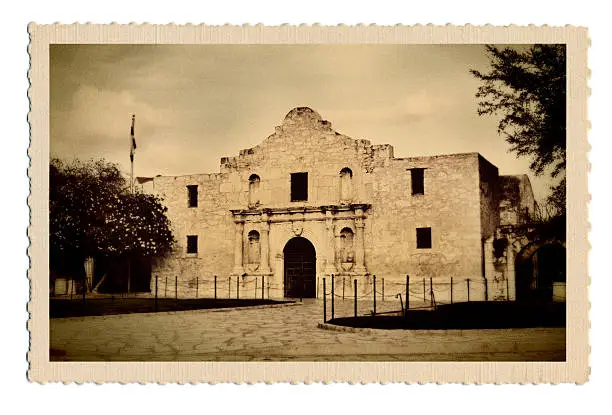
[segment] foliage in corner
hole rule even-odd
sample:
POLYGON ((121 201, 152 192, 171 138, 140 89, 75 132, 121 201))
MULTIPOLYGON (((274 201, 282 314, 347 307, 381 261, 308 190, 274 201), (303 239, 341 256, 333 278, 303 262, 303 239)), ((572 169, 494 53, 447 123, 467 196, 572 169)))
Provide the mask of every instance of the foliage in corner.
POLYGON ((469 71, 483 83, 477 90, 476 96, 479 100, 478 115, 501 115, 497 130, 511 146, 511 150, 519 156, 530 157, 530 169, 538 176, 548 170, 553 178, 561 177, 560 182, 551 188, 552 193, 547 201, 564 214, 565 210, 566 123, 566 47, 562 44, 537 44, 524 51, 509 47, 503 48, 487 45, 486 49, 490 59, 491 70, 487 74, 476 70, 469 71))
POLYGON ((92 160, 85 162, 77 160, 67 163, 57 159, 52 159, 50 165, 50 182, 49 203, 50 217, 50 247, 52 267, 54 262, 68 259, 82 265, 82 261, 88 256, 123 257, 153 257, 165 255, 171 251, 174 241, 169 220, 166 216, 167 209, 159 197, 141 193, 131 194, 126 181, 117 165, 103 160, 92 160))

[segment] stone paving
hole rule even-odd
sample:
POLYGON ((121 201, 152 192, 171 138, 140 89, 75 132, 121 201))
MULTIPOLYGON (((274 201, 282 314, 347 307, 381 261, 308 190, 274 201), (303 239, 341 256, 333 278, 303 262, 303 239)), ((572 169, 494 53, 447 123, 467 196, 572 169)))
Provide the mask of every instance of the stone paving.
MULTIPOLYGON (((508 361, 565 360, 565 328, 506 329, 500 330, 360 330, 354 333, 317 328, 317 324, 322 322, 323 305, 321 300, 305 300, 303 304, 269 307, 235 309, 221 312, 206 310, 150 314, 131 314, 97 317, 50 319, 50 360, 83 361, 508 361)), ((350 316, 353 312, 353 302, 338 300, 335 305, 335 317, 350 316)), ((394 300, 378 304, 377 311, 388 311, 400 308, 394 300)), ((368 312, 372 303, 359 303, 361 313, 368 312)))

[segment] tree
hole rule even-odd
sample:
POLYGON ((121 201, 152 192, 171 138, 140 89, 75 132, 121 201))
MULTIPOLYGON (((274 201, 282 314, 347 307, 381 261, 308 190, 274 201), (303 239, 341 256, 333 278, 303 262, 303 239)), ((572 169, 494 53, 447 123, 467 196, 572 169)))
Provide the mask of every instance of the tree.
POLYGON ((561 177, 560 183, 551 188, 552 192, 549 202, 562 212, 565 211, 566 120, 566 47, 561 44, 537 44, 523 51, 511 47, 501 48, 493 46, 485 46, 490 59, 491 70, 487 74, 476 70, 469 71, 483 83, 477 90, 476 96, 479 100, 478 107, 478 115, 501 115, 497 130, 510 145, 510 149, 520 157, 525 156, 531 158, 530 169, 538 176, 549 170, 552 178, 561 177))
POLYGON ((68 163, 53 158, 50 164, 50 186, 49 197, 50 219, 50 251, 51 269, 70 273, 75 277, 81 277, 82 265, 85 258, 102 256, 119 259, 162 256, 171 251, 174 242, 170 224, 165 214, 167 210, 159 197, 142 193, 130 194, 126 181, 117 165, 101 160, 82 162, 78 160, 68 163))

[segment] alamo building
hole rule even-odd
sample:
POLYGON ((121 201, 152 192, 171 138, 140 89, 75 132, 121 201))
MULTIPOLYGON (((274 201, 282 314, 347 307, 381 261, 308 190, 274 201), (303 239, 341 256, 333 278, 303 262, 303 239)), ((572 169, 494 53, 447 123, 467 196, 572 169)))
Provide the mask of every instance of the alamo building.
MULTIPOLYGON (((522 231, 536 206, 528 175, 499 175, 498 168, 476 153, 396 158, 392 146, 349 137, 333 130, 331 124, 310 108, 298 107, 290 111, 272 134, 255 147, 243 150, 235 157, 221 157, 219 173, 137 178, 143 190, 158 194, 164 199, 177 244, 174 254, 154 263, 151 270, 151 291, 177 282, 179 296, 186 295, 198 279, 200 296, 211 295, 213 276, 221 280, 265 281, 270 298, 322 297, 322 278, 351 281, 357 280, 360 294, 370 290, 373 277, 386 280, 388 285, 404 283, 408 274, 412 281, 432 280, 439 288, 453 280, 455 301, 476 300, 513 300, 538 287, 546 285, 559 294, 565 287, 533 265, 536 249, 522 231), (530 264, 524 278, 519 271, 522 262, 530 264)), ((443 302, 449 291, 442 288, 435 295, 443 302)), ((254 292, 244 290, 244 298, 255 296, 254 292)))

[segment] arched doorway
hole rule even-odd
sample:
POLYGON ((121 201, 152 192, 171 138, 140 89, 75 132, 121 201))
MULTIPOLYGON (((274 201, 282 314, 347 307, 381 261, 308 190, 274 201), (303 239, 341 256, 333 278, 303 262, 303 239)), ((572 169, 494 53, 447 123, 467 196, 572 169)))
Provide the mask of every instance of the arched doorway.
POLYGON ((308 239, 301 237, 295 237, 288 241, 283 250, 284 258, 284 293, 285 297, 296 298, 312 298, 316 297, 316 252, 314 246, 308 239))
POLYGON ((566 281, 566 250, 560 243, 550 242, 545 243, 533 244, 528 245, 517 255, 515 264, 516 276, 516 295, 518 300, 551 300, 553 296, 553 283, 566 281))

